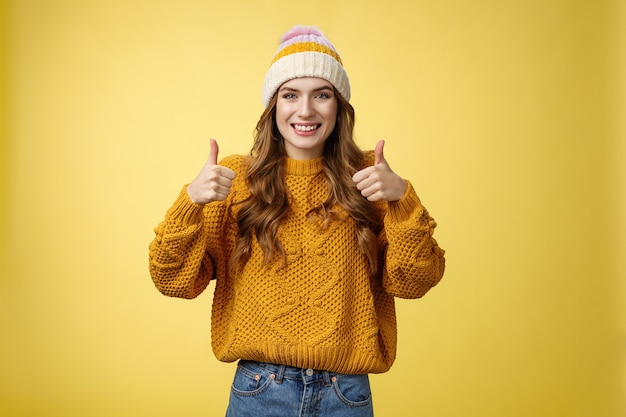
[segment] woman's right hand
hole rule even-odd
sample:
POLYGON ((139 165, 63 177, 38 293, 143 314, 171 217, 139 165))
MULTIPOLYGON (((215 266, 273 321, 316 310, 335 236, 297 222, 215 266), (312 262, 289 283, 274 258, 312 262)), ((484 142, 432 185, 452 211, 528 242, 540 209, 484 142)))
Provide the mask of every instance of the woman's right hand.
POLYGON ((228 168, 217 164, 218 153, 219 149, 215 139, 210 139, 210 151, 208 159, 198 175, 187 187, 187 194, 194 203, 199 204, 206 204, 215 201, 223 201, 228 197, 232 185, 232 181, 235 177, 235 172, 228 168))

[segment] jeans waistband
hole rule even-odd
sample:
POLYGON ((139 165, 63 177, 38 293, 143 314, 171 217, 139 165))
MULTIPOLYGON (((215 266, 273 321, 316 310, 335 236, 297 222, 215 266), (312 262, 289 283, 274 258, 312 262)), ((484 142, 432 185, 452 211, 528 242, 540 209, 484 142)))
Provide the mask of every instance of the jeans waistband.
POLYGON ((249 370, 253 370, 255 368, 259 368, 273 375, 273 377, 277 383, 282 383, 283 379, 302 380, 305 384, 319 381, 321 380, 326 386, 330 385, 335 374, 327 371, 317 370, 310 368, 299 368, 285 365, 263 362, 244 360, 240 360, 239 365, 244 367, 249 370))

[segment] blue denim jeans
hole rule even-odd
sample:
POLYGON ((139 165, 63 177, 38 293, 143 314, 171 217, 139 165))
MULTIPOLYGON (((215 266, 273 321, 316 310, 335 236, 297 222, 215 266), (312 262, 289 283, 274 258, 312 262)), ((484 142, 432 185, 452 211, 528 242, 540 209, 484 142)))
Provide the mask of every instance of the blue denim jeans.
POLYGON ((328 417, 373 417, 373 409, 368 375, 350 375, 257 362, 241 360, 238 365, 231 391, 226 417, 328 417))

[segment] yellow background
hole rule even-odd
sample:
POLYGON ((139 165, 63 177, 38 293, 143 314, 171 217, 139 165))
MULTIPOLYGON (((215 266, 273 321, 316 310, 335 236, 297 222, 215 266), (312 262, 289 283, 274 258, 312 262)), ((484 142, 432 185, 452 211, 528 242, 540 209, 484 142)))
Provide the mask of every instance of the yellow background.
POLYGON ((160 220, 183 184, 193 178, 207 157, 209 137, 218 138, 222 155, 249 152, 254 124, 261 112, 262 79, 281 34, 293 24, 317 24, 338 48, 351 79, 359 145, 370 149, 379 138, 386 138, 386 156, 393 169, 410 179, 438 224, 437 239, 448 255, 445 279, 421 301, 399 301, 399 357, 391 372, 371 377, 377 416, 517 416, 616 417, 625 415, 625 243, 626 131, 624 121, 625 9, 621 1, 534 0, 276 1, 9 0, 2 3, 2 122, 1 170, 2 174, 0 316, 0 416, 223 416, 235 365, 216 362, 209 348, 210 289, 194 301, 167 299, 154 290, 147 269, 147 247, 160 220))

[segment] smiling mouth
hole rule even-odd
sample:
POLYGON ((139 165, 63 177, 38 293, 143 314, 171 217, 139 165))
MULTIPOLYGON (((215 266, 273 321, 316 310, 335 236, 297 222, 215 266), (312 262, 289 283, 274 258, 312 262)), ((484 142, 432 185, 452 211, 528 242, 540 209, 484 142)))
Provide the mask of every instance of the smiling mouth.
POLYGON ((300 132, 311 132, 317 129, 322 125, 318 124, 310 125, 292 124, 292 127, 296 130, 300 132))

